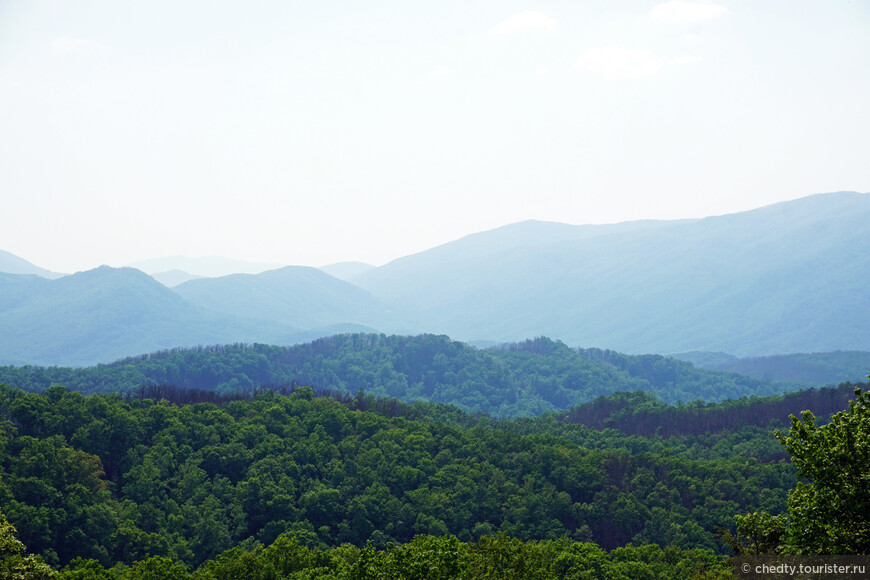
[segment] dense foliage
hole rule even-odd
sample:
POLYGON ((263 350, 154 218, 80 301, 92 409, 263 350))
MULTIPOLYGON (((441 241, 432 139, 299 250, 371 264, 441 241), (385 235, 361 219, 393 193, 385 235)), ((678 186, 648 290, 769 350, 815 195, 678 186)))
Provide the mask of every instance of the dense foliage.
POLYGON ((501 417, 537 415, 546 411, 565 409, 617 391, 647 390, 668 403, 693 400, 718 401, 752 395, 770 395, 793 389, 793 385, 767 382, 729 373, 699 369, 686 362, 655 355, 631 356, 595 349, 572 349, 559 342, 541 338, 494 349, 478 349, 443 336, 423 335, 414 337, 358 334, 335 336, 292 347, 241 345, 169 350, 89 368, 35 367, 0 367, 0 382, 28 391, 39 392, 55 384, 86 393, 128 392, 144 385, 170 385, 229 393, 244 392, 260 386, 301 384, 353 394, 362 389, 377 396, 448 403, 470 412, 478 411, 501 417))
POLYGON ((709 550, 665 548, 652 544, 637 547, 630 545, 612 550, 609 554, 595 544, 567 539, 522 542, 503 533, 483 537, 477 542, 461 542, 453 535, 419 535, 407 544, 389 544, 381 550, 368 543, 362 549, 347 543, 327 550, 302 546, 294 535, 283 534, 267 547, 256 541, 249 547, 235 547, 204 563, 191 573, 184 564, 163 556, 150 556, 131 565, 119 563, 108 569, 95 559, 76 558, 59 572, 46 565, 37 557, 20 554, 25 546, 14 537, 15 530, 0 513, 0 577, 24 580, 235 580, 295 579, 366 580, 440 580, 523 578, 528 580, 606 578, 611 580, 704 579, 731 578, 731 565, 728 559, 709 550))
POLYGON ((585 425, 596 428, 614 428, 629 434, 649 435, 658 434, 667 437, 675 435, 697 435, 724 430, 733 430, 750 425, 768 426, 771 422, 781 425, 787 423, 790 415, 799 415, 803 410, 814 409, 817 416, 829 416, 847 406, 856 386, 851 383, 844 383, 835 388, 809 389, 782 395, 744 397, 715 404, 698 401, 689 404, 668 405, 641 391, 631 393, 621 392, 580 405, 559 415, 566 422, 585 425))
POLYGON ((418 535, 453 536, 463 544, 502 532, 524 542, 568 538, 612 550, 627 543, 723 550, 713 531, 719 525, 734 529, 733 515, 753 509, 784 513, 787 490, 795 485, 794 468, 785 460, 761 461, 721 443, 738 432, 692 442, 630 436, 547 420, 493 421, 462 416, 451 424, 418 417, 422 414, 458 416, 444 407, 412 407, 360 395, 340 402, 302 387, 288 397, 267 392, 252 399, 182 405, 116 396, 86 396, 55 386, 42 395, 4 388, 0 408, 6 418, 0 468, 0 505, 28 548, 54 564, 65 564, 77 557, 96 560, 105 566, 163 555, 193 568, 237 545, 249 551, 258 543, 269 545, 286 532, 308 547, 321 549, 342 544, 382 548, 393 542, 405 545, 418 535), (545 433, 556 424, 566 437, 545 433))
POLYGON ((805 410, 800 419, 793 417, 788 435, 777 432, 777 437, 789 451, 800 475, 810 481, 799 482, 789 497, 789 511, 792 521, 785 542, 785 550, 807 554, 870 554, 870 426, 870 395, 857 387, 855 400, 849 401, 848 410, 835 414, 827 425, 817 426, 814 414, 805 410))
POLYGON ((394 580, 398 579, 433 580, 521 579, 528 580, 605 578, 611 580, 707 579, 730 578, 731 565, 727 559, 707 550, 683 550, 672 547, 664 549, 654 545, 621 547, 607 553, 594 544, 566 539, 524 542, 502 534, 492 537, 484 537, 478 542, 461 542, 453 535, 440 536, 420 535, 407 544, 392 544, 380 550, 369 544, 363 549, 346 544, 332 549, 313 549, 300 545, 295 537, 282 535, 267 547, 257 544, 249 549, 233 548, 189 574, 183 566, 164 557, 153 557, 129 566, 120 564, 107 571, 94 560, 77 560, 63 570, 59 578, 81 580, 136 580, 156 578, 174 580, 277 579, 394 580))
POLYGON ((16 528, 9 523, 4 515, 0 512, 0 578, 17 578, 31 580, 53 578, 55 574, 53 569, 38 558, 24 554, 25 548, 24 544, 16 538, 16 528))

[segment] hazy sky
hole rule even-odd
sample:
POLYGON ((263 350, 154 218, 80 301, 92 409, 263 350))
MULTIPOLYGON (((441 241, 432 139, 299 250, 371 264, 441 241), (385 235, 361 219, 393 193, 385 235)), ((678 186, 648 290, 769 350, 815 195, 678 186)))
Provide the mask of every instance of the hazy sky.
POLYGON ((348 259, 379 264, 475 232, 528 218, 579 224, 705 216, 739 211, 820 192, 870 189, 870 1, 669 1, 357 1, 1 0, 0 9, 0 247, 46 268, 66 272, 178 254, 317 266, 348 259))

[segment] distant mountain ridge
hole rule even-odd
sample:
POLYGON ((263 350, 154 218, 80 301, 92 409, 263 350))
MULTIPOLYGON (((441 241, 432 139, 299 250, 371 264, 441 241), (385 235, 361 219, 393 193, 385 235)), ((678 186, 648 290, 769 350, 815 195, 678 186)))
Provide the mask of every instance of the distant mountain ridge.
POLYGON ((387 323, 389 316, 382 304, 368 293, 360 288, 331 276, 315 267, 288 266, 254 275, 248 274, 237 274, 211 279, 204 278, 185 282, 174 288, 175 292, 192 303, 216 312, 256 320, 271 320, 292 321, 295 327, 312 328, 341 323, 382 326, 387 323))
POLYGON ((184 271, 175 269, 161 272, 157 272, 149 275, 162 284, 170 288, 174 287, 191 280, 202 278, 202 276, 194 275, 184 271))
POLYGON ((825 353, 799 353, 784 355, 739 358, 719 353, 710 353, 696 352, 671 355, 675 358, 691 362, 696 366, 701 368, 731 372, 764 380, 785 381, 796 381, 819 384, 835 384, 842 381, 860 382, 866 380, 870 370, 870 352, 860 351, 837 351, 825 353))
POLYGON ((352 279, 399 313, 412 317, 420 327, 460 339, 508 341, 543 334, 577 346, 599 346, 630 353, 652 352, 723 351, 742 356, 814 351, 870 350, 870 289, 859 274, 870 269, 870 195, 848 192, 812 196, 743 213, 674 222, 634 222, 612 226, 571 226, 526 222, 475 235, 378 267, 352 279))
POLYGON ((128 266, 150 274, 156 274, 175 270, 184 272, 194 277, 217 277, 240 273, 256 274, 284 266, 280 264, 265 263, 237 260, 216 256, 197 257, 193 258, 185 256, 171 256, 162 258, 155 258, 133 263, 128 266))
POLYGON ((0 250, 0 273, 36 275, 45 278, 54 279, 65 275, 39 267, 34 264, 7 251, 0 250))
POLYGON ((347 281, 375 267, 363 262, 352 261, 350 262, 341 262, 319 267, 319 269, 334 277, 347 281))
POLYGON ((487 344, 518 341, 545 335, 576 347, 597 347, 631 354, 706 351, 751 358, 801 352, 870 351, 870 288, 862 277, 870 268, 870 194, 842 192, 816 195, 740 213, 694 220, 629 222, 609 225, 572 225, 531 220, 482 232, 376 267, 337 265, 347 282, 320 269, 292 266, 255 273, 183 281, 185 273, 176 273, 172 290, 137 270, 104 268, 51 280, 21 273, 0 275, 0 363, 89 364, 168 347, 248 341, 288 344, 337 332, 440 333, 468 343, 487 344))
POLYGON ((256 326, 248 322, 198 308, 142 272, 131 268, 118 269, 101 267, 54 280, 0 274, 0 325, 5 329, 0 335, 0 355, 5 362, 56 364, 87 364, 110 361, 133 353, 184 345, 251 340, 263 335, 279 341, 298 330, 284 325, 256 326))
POLYGON ((363 290, 314 268, 288 267, 256 275, 240 274, 223 277, 192 280, 170 289, 137 269, 102 267, 51 280, 34 275, 0 274, 0 364, 88 365, 173 347, 242 342, 292 344, 337 333, 372 331, 375 323, 379 328, 400 327, 378 301, 363 290))

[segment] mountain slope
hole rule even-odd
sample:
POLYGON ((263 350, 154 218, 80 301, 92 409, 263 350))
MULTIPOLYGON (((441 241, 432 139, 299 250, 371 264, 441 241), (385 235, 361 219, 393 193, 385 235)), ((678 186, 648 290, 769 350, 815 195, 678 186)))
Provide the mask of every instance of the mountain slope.
POLYGON ((358 276, 352 280, 429 331, 446 333, 460 340, 518 340, 528 336, 547 335, 577 346, 599 346, 627 352, 723 351, 746 356, 805 351, 870 350, 870 290, 860 274, 870 269, 870 196, 854 193, 818 195, 738 214, 675 222, 639 222, 597 227, 531 222, 493 230, 393 262, 358 276))
POLYGON ((318 269, 336 278, 347 281, 354 277, 359 275, 375 267, 366 263, 355 261, 341 262, 319 267, 318 269))
POLYGON ((417 279, 421 290, 443 271, 459 274, 463 280, 452 285, 465 284, 465 278, 473 278, 479 267, 491 260, 498 260, 506 254, 527 251, 531 248, 540 248, 564 242, 592 239, 603 236, 651 230, 684 222, 642 221, 603 225, 577 225, 529 220, 470 235, 419 253, 400 258, 383 266, 369 269, 348 279, 354 283, 365 288, 380 298, 401 303, 409 292, 408 287, 417 279))
POLYGON ((32 263, 9 252, 0 250, 0 273, 19 274, 28 274, 40 276, 44 278, 54 279, 63 275, 37 266, 32 263))
POLYGON ((102 267, 53 280, 47 280, 32 276, 0 275, 0 325, 4 330, 0 335, 0 360, 5 363, 90 364, 169 347, 249 340, 285 340, 298 330, 285 325, 252 323, 196 307, 142 272, 131 268, 117 269, 102 267))
POLYGON ((167 270, 169 271, 151 273, 150 276, 165 286, 171 288, 190 280, 201 278, 201 276, 191 274, 182 270, 167 270))
POLYGON ((192 303, 217 312, 251 319, 277 321, 302 328, 314 328, 344 323, 382 327, 390 317, 383 306, 372 296, 358 287, 343 281, 315 268, 289 266, 257 274, 238 274, 217 278, 192 280, 174 287, 175 292, 192 303))

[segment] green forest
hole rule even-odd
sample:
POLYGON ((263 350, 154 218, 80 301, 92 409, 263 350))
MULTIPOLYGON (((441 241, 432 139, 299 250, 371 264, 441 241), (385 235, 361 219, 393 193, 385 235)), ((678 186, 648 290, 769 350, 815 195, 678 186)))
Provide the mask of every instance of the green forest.
POLYGON ((495 417, 535 416, 545 412, 565 409, 620 391, 646 390, 665 403, 691 402, 699 399, 710 402, 743 397, 779 394, 811 385, 755 379, 729 372, 700 369, 690 363, 658 355, 629 355, 598 349, 575 349, 544 337, 490 349, 479 349, 442 335, 390 336, 379 334, 349 334, 320 339, 301 345, 284 347, 256 344, 173 349, 86 368, 15 366, 0 366, 0 382, 35 393, 57 384, 86 394, 128 392, 146 386, 170 385, 226 393, 246 392, 261 386, 280 387, 298 385, 354 395, 361 389, 379 397, 394 397, 407 402, 426 401, 450 404, 468 412, 482 412, 495 417))
MULTIPOLYGON (((605 351, 579 351, 543 338, 495 350, 478 350, 436 335, 408 338, 350 334, 296 349, 254 345, 175 350, 86 369, 5 367, 0 408, 0 577, 97 579, 218 578, 732 578, 731 557, 751 553, 866 554, 870 549, 870 493, 865 480, 870 457, 870 403, 867 383, 713 402, 665 402, 659 393, 688 391, 693 380, 705 381, 691 365, 663 357, 631 357, 605 351), (566 383, 586 401, 565 410, 531 414, 541 400, 553 402, 566 383), (205 391, 201 387, 242 371, 251 384, 205 391), (616 377, 634 390, 580 389, 616 377), (304 373, 323 373, 316 389, 301 383, 304 373), (74 387, 52 384, 66 376, 74 387), (585 368, 587 377, 568 380, 585 368), (446 404, 461 393, 460 405, 446 404)), ((713 374, 721 388, 738 388, 745 379, 722 373, 713 374)))
MULTIPOLYGON (((597 566, 615 578, 658 577, 729 577, 728 557, 741 542, 740 515, 759 512, 775 521, 808 516, 788 504, 790 495, 804 497, 813 486, 798 478, 816 473, 772 450, 780 445, 771 429, 744 427, 697 436, 645 437, 566 423, 551 415, 537 419, 496 420, 431 403, 407 404, 363 394, 352 397, 319 396, 306 386, 285 394, 265 392, 246 398, 229 396, 202 404, 109 395, 85 395, 56 386, 39 395, 3 386, 0 407, 5 417, 0 495, 3 514, 28 550, 68 578, 226 577, 229 570, 275 568, 274 576, 241 575, 232 577, 503 577, 520 565, 532 577, 579 577, 597 566), (413 571, 423 558, 437 559, 438 576, 413 571)), ((868 400, 860 396, 831 420, 866 430, 859 451, 867 455, 868 400)), ((780 436, 787 449, 804 428, 811 435, 831 428, 815 426, 809 413, 780 436)), ((815 548, 796 533, 793 548, 815 548)), ((174 399, 196 398, 199 393, 179 391, 174 399)))

